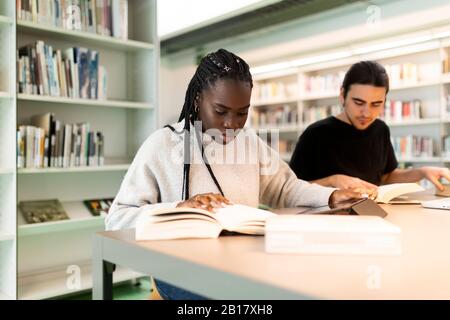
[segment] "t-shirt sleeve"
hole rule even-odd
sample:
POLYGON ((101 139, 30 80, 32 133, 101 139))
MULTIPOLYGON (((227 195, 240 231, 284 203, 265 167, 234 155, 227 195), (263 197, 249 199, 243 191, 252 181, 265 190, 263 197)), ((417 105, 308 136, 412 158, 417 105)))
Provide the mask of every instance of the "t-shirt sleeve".
POLYGON ((387 158, 385 169, 383 173, 385 173, 383 174, 389 173, 396 169, 398 166, 398 162, 396 158, 395 154, 390 137, 390 132, 388 127, 386 127, 386 141, 387 149, 386 160, 387 158))
POLYGON ((312 136, 310 132, 306 129, 300 137, 297 143, 290 162, 290 166, 298 178, 308 181, 315 179, 312 176, 314 169, 313 161, 314 154, 312 136))

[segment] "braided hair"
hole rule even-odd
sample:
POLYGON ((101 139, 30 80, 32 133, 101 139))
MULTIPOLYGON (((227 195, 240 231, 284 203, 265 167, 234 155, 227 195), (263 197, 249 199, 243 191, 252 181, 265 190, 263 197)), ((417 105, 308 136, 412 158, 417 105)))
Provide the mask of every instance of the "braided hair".
POLYGON ((201 92, 213 86, 218 80, 229 79, 241 81, 249 83, 251 88, 253 85, 252 77, 247 63, 242 59, 236 55, 224 49, 219 49, 218 51, 208 54, 202 58, 189 84, 186 92, 184 104, 178 122, 185 120, 184 127, 184 156, 183 179, 183 199, 186 200, 189 198, 189 183, 190 161, 190 126, 198 117, 198 112, 195 101, 201 92))

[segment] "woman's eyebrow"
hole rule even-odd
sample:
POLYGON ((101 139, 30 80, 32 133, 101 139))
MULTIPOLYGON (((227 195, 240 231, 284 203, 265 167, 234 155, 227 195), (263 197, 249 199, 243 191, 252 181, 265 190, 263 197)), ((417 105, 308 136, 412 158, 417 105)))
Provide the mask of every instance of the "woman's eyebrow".
MULTIPOLYGON (((216 106, 226 109, 230 110, 231 108, 220 103, 214 103, 216 106)), ((240 109, 245 109, 250 107, 250 103, 249 105, 247 105, 238 109, 242 110, 240 109)))

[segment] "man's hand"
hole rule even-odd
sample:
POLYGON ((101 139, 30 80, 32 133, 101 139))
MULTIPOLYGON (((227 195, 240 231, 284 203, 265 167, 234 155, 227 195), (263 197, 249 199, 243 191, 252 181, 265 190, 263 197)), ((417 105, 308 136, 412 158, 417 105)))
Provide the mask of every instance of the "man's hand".
POLYGON ((184 207, 197 208, 207 210, 213 213, 215 210, 226 206, 232 204, 228 199, 219 194, 209 193, 204 194, 199 194, 192 197, 185 201, 178 203, 176 207, 184 207))
POLYGON ((443 185, 441 184, 439 180, 440 178, 444 178, 449 181, 450 181, 450 171, 448 168, 434 167, 422 167, 418 170, 420 170, 423 176, 423 178, 425 178, 432 182, 440 191, 443 191, 444 189, 443 185))

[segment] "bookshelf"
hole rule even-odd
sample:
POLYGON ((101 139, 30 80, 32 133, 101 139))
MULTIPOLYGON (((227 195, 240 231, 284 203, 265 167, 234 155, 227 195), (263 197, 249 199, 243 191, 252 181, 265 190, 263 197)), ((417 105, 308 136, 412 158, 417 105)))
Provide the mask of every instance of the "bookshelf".
POLYGON ((97 107, 122 108, 137 109, 152 109, 153 107, 150 103, 129 101, 111 100, 102 100, 86 99, 58 97, 44 96, 39 96, 27 94, 18 94, 18 101, 24 101, 38 103, 46 103, 72 106, 77 105, 97 107))
MULTIPOLYGON (((91 240, 93 233, 104 230, 104 217, 93 216, 83 204, 83 200, 114 197, 130 164, 142 142, 157 128, 158 82, 159 54, 159 42, 156 31, 156 0, 128 0, 128 39, 117 38, 85 31, 76 31, 21 19, 13 23, 15 30, 11 33, 17 37, 17 47, 13 46, 13 64, 15 72, 15 49, 42 40, 56 51, 76 47, 87 48, 99 52, 99 64, 105 67, 108 77, 108 91, 106 99, 88 99, 19 93, 9 96, 8 92, 14 93, 15 88, 9 91, 0 86, 0 102, 8 99, 17 105, 17 125, 30 125, 32 115, 51 113, 63 123, 73 123, 90 122, 91 130, 101 131, 105 138, 104 152, 105 164, 101 166, 87 166, 59 168, 27 168, 13 169, 18 188, 17 202, 53 199, 59 199, 70 219, 55 222, 28 224, 14 204, 14 219, 17 211, 18 265, 18 280, 17 295, 19 299, 46 299, 88 289, 92 286, 90 265, 91 253, 91 240), (67 275, 65 271, 70 265, 81 266, 81 287, 76 289, 66 288, 67 275)), ((113 281, 118 282, 143 276, 121 268, 113 281)), ((10 0, 13 11, 16 2, 10 0)))
MULTIPOLYGON (((388 67, 391 80, 391 87, 387 99, 394 108, 395 104, 400 104, 401 114, 385 115, 384 119, 390 128, 392 137, 406 137, 412 135, 429 138, 432 142, 432 152, 423 153, 419 156, 399 152, 397 156, 402 165, 445 165, 450 159, 444 151, 443 137, 450 135, 450 72, 448 65, 450 53, 450 38, 444 37, 427 40, 422 43, 405 45, 369 52, 359 52, 355 48, 359 46, 364 47, 367 43, 358 43, 348 47, 339 48, 338 50, 352 52, 344 58, 338 58, 328 61, 299 65, 294 67, 295 63, 287 61, 284 65, 294 66, 287 69, 255 74, 250 116, 247 126, 254 128, 259 134, 272 130, 278 130, 281 142, 287 143, 288 147, 280 152, 281 156, 285 161, 289 161, 296 142, 303 131, 309 124, 340 112, 338 96, 344 74, 353 63, 363 60, 375 60, 388 67), (418 101, 421 117, 412 114, 413 104, 418 101), (265 118, 278 119, 295 119, 294 121, 271 123, 265 118), (287 110, 280 116, 274 111, 283 109, 287 110), (267 116, 260 116, 264 112, 267 116)), ((331 52, 316 52, 319 57, 331 52)), ((415 34, 404 34, 405 39, 415 34)), ((389 38, 382 41, 389 42, 389 38)))
POLYGON ((0 37, 2 45, 0 47, 0 148, 2 151, 0 154, 0 300, 5 300, 16 299, 16 249, 17 244, 16 239, 16 179, 15 140, 16 104, 14 97, 15 79, 15 29, 14 6, 13 2, 3 1, 0 4, 0 37))

